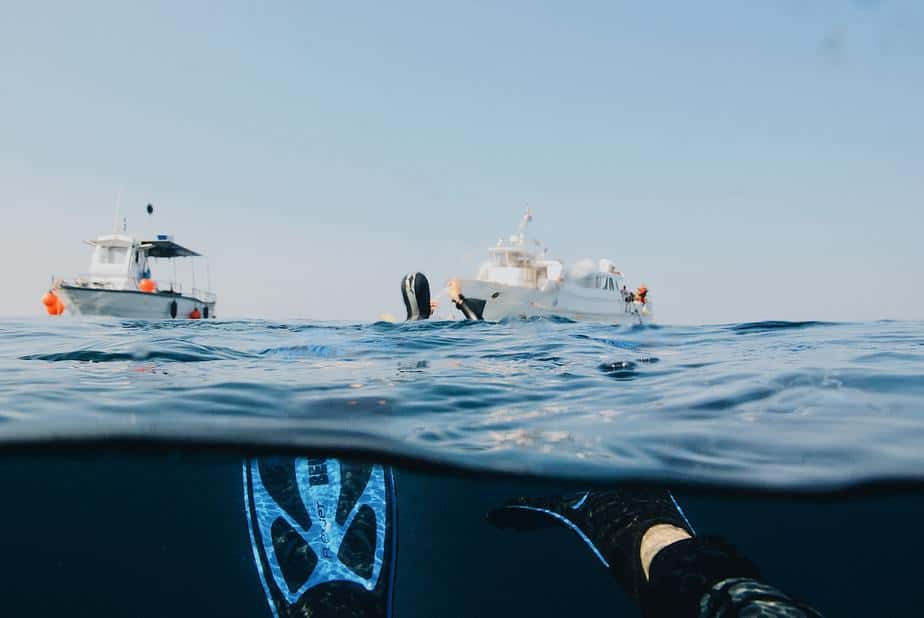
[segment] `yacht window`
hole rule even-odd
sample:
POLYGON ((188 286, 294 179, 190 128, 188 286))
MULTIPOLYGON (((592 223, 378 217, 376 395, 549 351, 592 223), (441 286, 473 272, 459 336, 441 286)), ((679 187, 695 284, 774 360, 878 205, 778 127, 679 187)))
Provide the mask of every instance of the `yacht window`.
POLYGON ((606 290, 614 291, 613 281, 611 277, 607 277, 605 287, 606 290))
POLYGON ((103 264, 123 264, 127 261, 128 255, 128 247, 109 247, 101 246, 97 248, 98 263, 103 264))

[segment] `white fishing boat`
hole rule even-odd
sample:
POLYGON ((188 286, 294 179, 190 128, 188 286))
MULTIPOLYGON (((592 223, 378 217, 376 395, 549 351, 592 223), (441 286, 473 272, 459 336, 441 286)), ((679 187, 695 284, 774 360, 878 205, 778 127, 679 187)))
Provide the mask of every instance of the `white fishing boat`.
POLYGON ((146 319, 206 319, 215 318, 216 297, 212 292, 195 287, 195 271, 193 270, 193 286, 186 294, 177 280, 154 280, 150 269, 155 260, 174 260, 178 258, 195 258, 201 255, 175 242, 171 235, 158 235, 152 240, 141 240, 126 233, 122 233, 103 235, 86 243, 94 247, 88 272, 69 280, 57 279, 42 301, 50 315, 58 315, 65 311, 78 315, 146 319))
POLYGON ((522 220, 518 233, 489 249, 490 260, 482 264, 475 279, 459 279, 464 297, 485 302, 483 313, 484 319, 495 320, 512 317, 559 316, 580 320, 636 324, 650 322, 653 318, 652 302, 645 285, 634 290, 628 289, 624 276, 611 261, 604 259, 598 261, 582 260, 567 270, 561 261, 548 258, 548 251, 542 249, 539 242, 527 240, 526 229, 533 215, 528 211, 522 220))

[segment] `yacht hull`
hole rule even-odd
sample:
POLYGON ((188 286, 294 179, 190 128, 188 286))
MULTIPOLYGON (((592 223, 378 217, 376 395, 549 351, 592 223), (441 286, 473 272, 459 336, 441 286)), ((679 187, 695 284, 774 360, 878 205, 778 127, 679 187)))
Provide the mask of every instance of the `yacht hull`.
POLYGON ((463 294, 467 297, 485 300, 483 316, 486 320, 497 320, 508 318, 542 316, 559 316, 577 320, 629 324, 651 323, 653 316, 650 306, 635 302, 625 302, 616 292, 581 288, 575 286, 550 284, 543 289, 515 286, 472 279, 460 281, 463 294))
POLYGON ((109 316, 113 317, 157 320, 174 318, 187 319, 197 308, 202 318, 215 318, 215 301, 207 302, 180 294, 167 292, 156 292, 148 293, 130 290, 114 290, 87 288, 77 286, 61 285, 56 291, 64 303, 66 312, 86 316, 109 316))

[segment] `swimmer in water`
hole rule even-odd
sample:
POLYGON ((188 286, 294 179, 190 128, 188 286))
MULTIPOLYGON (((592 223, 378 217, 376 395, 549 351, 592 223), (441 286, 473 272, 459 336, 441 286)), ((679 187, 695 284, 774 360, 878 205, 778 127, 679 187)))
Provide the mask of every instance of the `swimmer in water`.
MULTIPOLYGON (((429 283, 427 277, 423 274, 419 272, 406 275, 402 280, 401 287, 402 296, 407 314, 406 321, 427 320, 438 306, 436 301, 431 300, 429 283)), ((468 299, 462 294, 461 285, 457 279, 453 279, 448 282, 447 290, 451 300, 456 307, 467 319, 476 320, 483 320, 484 301, 468 299)))

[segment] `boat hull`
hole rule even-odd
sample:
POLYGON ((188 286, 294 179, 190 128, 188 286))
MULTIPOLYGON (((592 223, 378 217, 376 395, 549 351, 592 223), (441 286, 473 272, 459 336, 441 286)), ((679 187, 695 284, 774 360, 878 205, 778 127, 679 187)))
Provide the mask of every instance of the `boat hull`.
POLYGON ((175 319, 188 319, 197 308, 202 318, 215 318, 215 301, 207 302, 180 294, 167 292, 156 292, 148 293, 130 290, 112 290, 88 288, 66 285, 62 285, 57 291, 68 312, 78 315, 89 316, 109 316, 113 317, 156 320, 173 318, 172 307, 176 303, 175 319))
POLYGON ((472 279, 460 281, 463 294, 467 297, 480 299, 486 302, 483 315, 486 320, 498 320, 507 318, 545 316, 559 316, 577 320, 629 324, 651 323, 653 316, 650 306, 635 302, 625 302, 617 293, 565 285, 550 285, 545 289, 528 288, 472 279))

